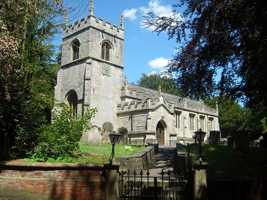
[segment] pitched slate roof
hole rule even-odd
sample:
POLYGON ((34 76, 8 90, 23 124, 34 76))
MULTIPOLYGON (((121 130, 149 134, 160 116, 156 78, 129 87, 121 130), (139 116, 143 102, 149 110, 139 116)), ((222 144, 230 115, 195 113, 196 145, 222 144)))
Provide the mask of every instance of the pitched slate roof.
POLYGON ((161 96, 163 97, 165 102, 168 104, 173 104, 174 107, 178 109, 184 109, 195 112, 207 113, 208 114, 218 116, 218 114, 217 110, 208 106, 202 101, 196 101, 191 99, 178 96, 166 93, 159 92, 159 91, 146 88, 131 84, 127 84, 124 89, 123 87, 122 94, 122 98, 129 98, 135 100, 144 102, 148 99, 157 99, 161 96))

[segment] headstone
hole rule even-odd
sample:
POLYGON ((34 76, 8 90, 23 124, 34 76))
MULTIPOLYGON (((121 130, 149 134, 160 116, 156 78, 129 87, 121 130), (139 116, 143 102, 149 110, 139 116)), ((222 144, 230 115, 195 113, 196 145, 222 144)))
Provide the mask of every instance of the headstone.
POLYGON ((214 145, 219 144, 220 138, 220 132, 218 131, 210 131, 209 140, 209 144, 210 144, 214 145))
POLYGON ((112 123, 108 122, 105 122, 102 127, 101 133, 102 137, 102 141, 100 141, 104 144, 110 143, 109 138, 109 134, 113 131, 113 127, 112 123))
POLYGON ((119 134, 123 135, 122 136, 121 143, 126 144, 128 144, 128 132, 127 128, 123 127, 122 127, 118 129, 119 134))

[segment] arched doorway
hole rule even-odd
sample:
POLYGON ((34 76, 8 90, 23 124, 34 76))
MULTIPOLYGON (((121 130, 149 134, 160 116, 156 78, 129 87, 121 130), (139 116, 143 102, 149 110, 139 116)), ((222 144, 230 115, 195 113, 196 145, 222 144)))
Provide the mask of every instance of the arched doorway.
POLYGON ((66 96, 67 101, 70 108, 71 116, 74 118, 78 117, 77 116, 77 112, 78 98, 76 92, 73 90, 71 90, 71 92, 70 90, 66 96))
POLYGON ((166 123, 162 120, 160 120, 157 125, 156 128, 156 134, 157 140, 159 145, 164 145, 165 143, 165 135, 166 123))

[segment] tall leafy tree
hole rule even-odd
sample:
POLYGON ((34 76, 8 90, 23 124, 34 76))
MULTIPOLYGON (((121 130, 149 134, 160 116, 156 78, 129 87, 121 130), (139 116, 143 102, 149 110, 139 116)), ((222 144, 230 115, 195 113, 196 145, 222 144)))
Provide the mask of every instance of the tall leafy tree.
POLYGON ((139 84, 140 86, 156 90, 158 90, 160 86, 161 89, 163 93, 164 92, 176 95, 183 95, 177 87, 176 82, 172 79, 168 77, 159 75, 160 74, 146 75, 144 73, 138 82, 138 86, 139 84))
POLYGON ((55 65, 52 59, 53 55, 52 47, 49 43, 49 38, 54 34, 57 27, 54 20, 62 13, 62 2, 58 0, 28 0, 22 1, 8 0, 0 2, 0 74, 0 139, 1 143, 0 148, 0 159, 7 159, 12 151, 18 155, 27 151, 33 147, 35 137, 34 133, 41 125, 49 119, 49 110, 52 106, 52 96, 54 77, 55 65))
MULTIPOLYGON (((155 32, 167 32, 170 38, 175 38, 180 49, 169 66, 169 71, 176 75, 177 82, 179 87, 185 95, 197 99, 215 96, 219 95, 223 99, 242 100, 245 106, 251 109, 254 117, 250 122, 252 127, 257 125, 260 120, 267 116, 267 80, 265 75, 267 71, 267 25, 266 21, 267 17, 267 3, 262 0, 246 1, 248 0, 223 0, 219 1, 209 0, 180 0, 174 7, 174 11, 172 17, 157 17, 150 13, 146 18, 147 25, 156 27, 155 32), (179 15, 177 10, 184 7, 184 11, 179 15)), ((224 103, 228 105, 228 100, 224 103)))
POLYGON ((174 58, 170 66, 170 71, 176 74, 179 87, 187 95, 197 99, 216 94, 233 98, 244 97, 246 105, 260 113, 263 117, 267 112, 267 79, 265 78, 267 62, 267 25, 266 21, 267 17, 267 1, 259 0, 250 1, 246 0, 222 0, 218 1, 210 0, 180 0, 174 9, 183 6, 182 21, 175 10, 172 17, 158 17, 150 14, 146 17, 147 21, 147 25, 152 25, 157 27, 155 31, 161 32, 166 31, 171 38, 175 38, 179 44, 182 44, 181 49, 174 58))
POLYGON ((235 100, 231 98, 227 97, 215 97, 213 98, 209 98, 205 99, 205 103, 209 105, 210 106, 215 108, 217 102, 219 111, 220 128, 222 136, 223 137, 225 137, 233 135, 238 131, 250 131, 254 129, 255 131, 255 121, 254 123, 252 119, 251 121, 252 115, 252 114, 250 110, 242 106, 235 100))

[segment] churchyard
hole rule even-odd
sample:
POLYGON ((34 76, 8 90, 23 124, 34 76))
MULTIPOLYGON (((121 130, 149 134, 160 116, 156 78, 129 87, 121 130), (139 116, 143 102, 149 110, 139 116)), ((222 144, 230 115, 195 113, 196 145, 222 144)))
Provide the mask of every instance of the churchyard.
POLYGON ((173 0, 124 1, 84 0, 66 1, 60 0, 0 0, 0 200, 183 200, 267 200, 267 81, 266 77, 267 71, 267 4, 260 0, 249 1, 243 0, 198 1, 192 0, 177 1, 173 0), (106 21, 102 16, 111 20, 106 21))
MULTIPOLYGON (((75 153, 71 156, 60 157, 56 158, 49 158, 45 161, 48 163, 69 163, 86 164, 103 165, 109 162, 111 155, 112 149, 112 145, 110 144, 86 144, 80 143, 79 146, 79 152, 75 153)), ((120 157, 124 157, 133 155, 144 151, 146 147, 144 146, 134 146, 123 144, 117 144, 115 150, 115 158, 113 159, 119 159, 120 157)), ((41 160, 35 159, 33 159, 27 158, 23 161, 32 163, 40 161, 41 160)), ((21 162, 24 160, 20 160, 21 162)))

